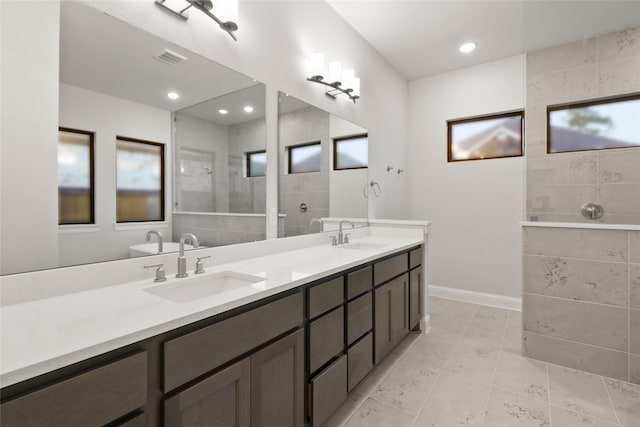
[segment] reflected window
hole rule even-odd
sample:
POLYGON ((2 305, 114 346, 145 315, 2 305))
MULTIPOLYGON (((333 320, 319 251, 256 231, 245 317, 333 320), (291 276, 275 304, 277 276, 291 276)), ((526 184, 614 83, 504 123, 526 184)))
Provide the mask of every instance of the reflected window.
POLYGON ((260 151, 250 152, 245 153, 246 159, 246 177, 260 177, 266 175, 266 153, 265 149, 260 151))
POLYGON ((548 135, 547 152, 552 153, 607 149, 614 148, 624 148, 640 146, 640 95, 627 96, 552 106, 547 106, 547 127, 548 135))
POLYGON ((368 136, 365 134, 334 139, 334 170, 359 169, 368 167, 368 136))
POLYGON ((94 173, 93 169, 94 147, 94 132, 65 128, 59 128, 58 155, 58 204, 59 212, 58 217, 60 225, 77 224, 94 224, 94 173))
POLYGON ((288 170, 290 174, 296 173, 315 172, 321 170, 321 142, 317 140, 317 142, 287 147, 288 153, 288 170))
POLYGON ((447 121, 448 133, 448 162, 523 156, 523 131, 524 113, 520 111, 447 121))
POLYGON ((122 137, 118 136, 116 141, 117 183, 117 223, 130 222, 159 221, 164 220, 164 145, 157 143, 122 137))

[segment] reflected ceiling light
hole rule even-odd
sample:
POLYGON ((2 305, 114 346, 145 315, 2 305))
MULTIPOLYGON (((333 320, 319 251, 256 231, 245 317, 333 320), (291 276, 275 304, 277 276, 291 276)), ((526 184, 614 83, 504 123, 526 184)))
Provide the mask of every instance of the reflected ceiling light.
POLYGON ((218 110, 219 114, 224 115, 228 114, 228 111, 225 109, 220 109, 218 110))
POLYGON ((244 109, 245 112, 250 113, 254 111, 254 108, 251 106, 245 106, 244 109))
POLYGON ((353 69, 347 69, 343 70, 341 62, 337 61, 332 61, 329 65, 327 80, 325 80, 324 59, 323 54, 315 53, 310 56, 309 64, 310 76, 306 80, 327 86, 331 89, 326 90, 325 94, 335 100, 339 94, 346 94, 354 103, 360 98, 360 79, 356 77, 353 69))
POLYGON ((469 53, 473 51, 477 46, 478 45, 474 42, 468 42, 461 45, 460 44, 459 50, 460 52, 465 53, 469 53))
POLYGON ((210 11, 214 8, 211 0, 155 0, 155 3, 175 15, 185 20, 189 18, 188 13, 190 8, 193 7, 199 10, 212 19, 218 24, 220 28, 229 34, 233 39, 237 41, 234 32, 238 30, 238 0, 216 0, 215 11, 215 15, 210 11))
POLYGON ((179 94, 175 92, 170 92, 166 95, 172 100, 175 100, 179 98, 179 94))

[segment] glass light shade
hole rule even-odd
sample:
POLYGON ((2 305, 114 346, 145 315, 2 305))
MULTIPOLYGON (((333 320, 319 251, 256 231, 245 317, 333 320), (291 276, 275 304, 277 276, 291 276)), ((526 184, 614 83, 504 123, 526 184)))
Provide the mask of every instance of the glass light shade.
POLYGON ((346 90, 347 89, 352 88, 354 76, 355 74, 353 69, 347 69, 343 71, 342 80, 342 88, 346 90))
POLYGON ((324 60, 323 55, 318 53, 313 53, 310 58, 310 71, 311 77, 323 77, 324 71, 324 60))
POLYGON ((341 83, 342 71, 342 66, 341 62, 337 61, 332 61, 329 65, 329 77, 328 79, 330 83, 341 83))
POLYGON ((352 86, 353 92, 352 90, 351 95, 355 97, 359 97, 360 95, 360 78, 356 77, 355 76, 352 80, 352 86))
POLYGON ((213 0, 213 7, 211 12, 216 16, 223 22, 232 22, 238 25, 238 0, 213 0))

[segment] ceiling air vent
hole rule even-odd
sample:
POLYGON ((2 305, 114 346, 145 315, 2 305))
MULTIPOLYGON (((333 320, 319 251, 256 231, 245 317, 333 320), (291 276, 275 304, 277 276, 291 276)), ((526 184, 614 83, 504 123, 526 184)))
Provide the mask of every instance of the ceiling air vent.
POLYGON ((187 58, 179 54, 168 49, 165 49, 153 56, 160 61, 170 65, 174 65, 187 60, 187 58))

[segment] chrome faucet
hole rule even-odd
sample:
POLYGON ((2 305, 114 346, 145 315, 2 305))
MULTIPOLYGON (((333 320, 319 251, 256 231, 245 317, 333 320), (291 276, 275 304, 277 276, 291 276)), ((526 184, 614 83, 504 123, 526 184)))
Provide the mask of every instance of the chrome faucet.
POLYGON ((350 235, 343 233, 343 224, 346 223, 350 224, 352 229, 353 227, 354 229, 354 223, 348 220, 343 220, 339 222, 339 227, 338 240, 337 244, 339 245, 341 244, 348 243, 349 241, 348 236, 350 235))
POLYGON ((146 234, 146 241, 150 241, 151 235, 155 235, 157 236, 158 244, 158 254, 161 254, 163 251, 163 238, 162 234, 158 231, 154 230, 149 230, 146 234))
POLYGON ((199 246, 198 239, 194 234, 190 233, 186 233, 181 236, 179 246, 178 271, 176 275, 177 278, 183 278, 188 276, 188 273, 186 271, 186 258, 184 254, 184 245, 187 240, 188 242, 196 248, 199 246))

